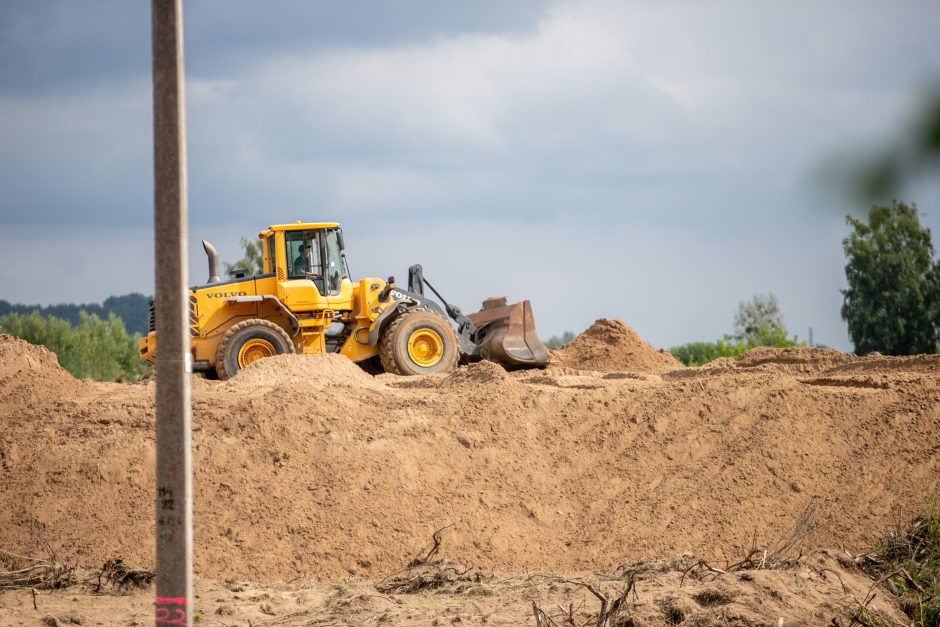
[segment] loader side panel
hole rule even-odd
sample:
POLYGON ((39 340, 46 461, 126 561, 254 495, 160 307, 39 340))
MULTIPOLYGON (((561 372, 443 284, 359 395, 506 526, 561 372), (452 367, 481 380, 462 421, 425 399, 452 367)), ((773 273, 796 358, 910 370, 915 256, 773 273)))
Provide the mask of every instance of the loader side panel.
POLYGON ((191 319, 195 318, 198 324, 198 337, 207 337, 221 327, 228 327, 232 318, 253 315, 257 314, 257 305, 253 303, 229 303, 231 297, 252 296, 258 294, 255 278, 241 281, 213 284, 196 288, 191 293, 191 319))
POLYGON ((194 361, 214 369, 218 345, 224 333, 232 326, 247 319, 259 318, 269 320, 285 328, 289 327, 282 310, 270 301, 254 302, 233 302, 232 298, 276 293, 277 281, 273 275, 263 275, 249 279, 213 284, 196 288, 190 292, 190 323, 191 335, 190 342, 194 361))

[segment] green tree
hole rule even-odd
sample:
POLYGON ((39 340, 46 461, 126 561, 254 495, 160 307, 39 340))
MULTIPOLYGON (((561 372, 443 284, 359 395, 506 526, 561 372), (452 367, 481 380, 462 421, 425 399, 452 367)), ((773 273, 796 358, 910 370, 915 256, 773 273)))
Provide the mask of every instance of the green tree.
POLYGON ((102 304, 102 319, 112 313, 117 315, 123 320, 125 328, 128 334, 138 333, 147 334, 149 305, 150 298, 140 293, 132 293, 127 295, 107 297, 102 304))
POLYGON ((778 344, 781 337, 785 339, 787 335, 778 301, 774 294, 770 293, 764 295, 754 295, 749 302, 740 302, 734 320, 734 330, 733 339, 751 346, 772 346, 778 344))
POLYGON ((239 271, 244 271, 247 276, 254 276, 262 273, 263 269, 263 253, 261 239, 253 241, 246 238, 241 238, 240 245, 243 250, 244 254, 243 258, 233 263, 223 262, 224 270, 228 275, 233 276, 239 271))
POLYGON ((871 206, 866 220, 845 217, 853 232, 842 241, 847 260, 845 269, 848 289, 842 291, 844 298, 841 314, 846 323, 857 354, 864 354, 875 351, 891 355, 903 355, 935 352, 940 334, 940 262, 935 261, 930 229, 921 226, 916 205, 894 202, 889 206, 871 206))

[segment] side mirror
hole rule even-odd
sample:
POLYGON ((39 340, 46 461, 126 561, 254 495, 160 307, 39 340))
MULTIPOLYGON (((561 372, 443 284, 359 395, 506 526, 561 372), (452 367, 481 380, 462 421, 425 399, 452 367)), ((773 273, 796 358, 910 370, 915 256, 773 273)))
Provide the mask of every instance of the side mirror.
POLYGON ((343 232, 342 229, 337 229, 337 240, 340 250, 345 250, 344 240, 343 236, 343 232))

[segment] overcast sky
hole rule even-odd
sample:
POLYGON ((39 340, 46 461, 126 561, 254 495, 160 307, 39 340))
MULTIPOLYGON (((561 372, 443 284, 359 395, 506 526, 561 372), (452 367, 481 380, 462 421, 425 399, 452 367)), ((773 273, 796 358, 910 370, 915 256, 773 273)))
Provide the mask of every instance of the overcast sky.
MULTIPOLYGON (((866 203, 846 193, 835 172, 897 140, 916 118, 925 94, 940 83, 940 5, 936 2, 813 2, 431 1, 193 0, 185 3, 189 184, 190 283, 203 283, 208 272, 199 241, 208 238, 231 262, 242 256, 237 242, 274 222, 336 220, 344 224, 350 268, 355 276, 405 276, 410 263, 423 263, 426 275, 444 295, 469 312, 490 294, 531 299, 542 337, 582 330, 598 317, 623 319, 656 347, 717 338, 730 331, 737 304, 757 293, 776 293, 790 331, 845 350, 851 348, 840 314, 846 212, 866 210, 866 203)), ((111 295, 153 291, 151 82, 149 2, 42 0, 0 3, 0 299, 22 303, 99 302, 111 295)), ((940 183, 924 176, 901 190, 900 199, 917 203, 940 245, 940 183)))

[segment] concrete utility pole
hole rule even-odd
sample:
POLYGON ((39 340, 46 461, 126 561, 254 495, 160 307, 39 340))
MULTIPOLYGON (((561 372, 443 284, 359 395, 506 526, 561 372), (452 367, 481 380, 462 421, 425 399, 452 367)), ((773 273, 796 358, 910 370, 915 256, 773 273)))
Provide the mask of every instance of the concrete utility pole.
POLYGON ((182 16, 181 0, 151 0, 152 16, 155 225, 155 323, 159 344, 156 361, 156 579, 155 620, 156 626, 179 625, 191 627, 193 623, 192 535, 191 406, 188 305, 185 293, 187 282, 187 213, 182 16))

